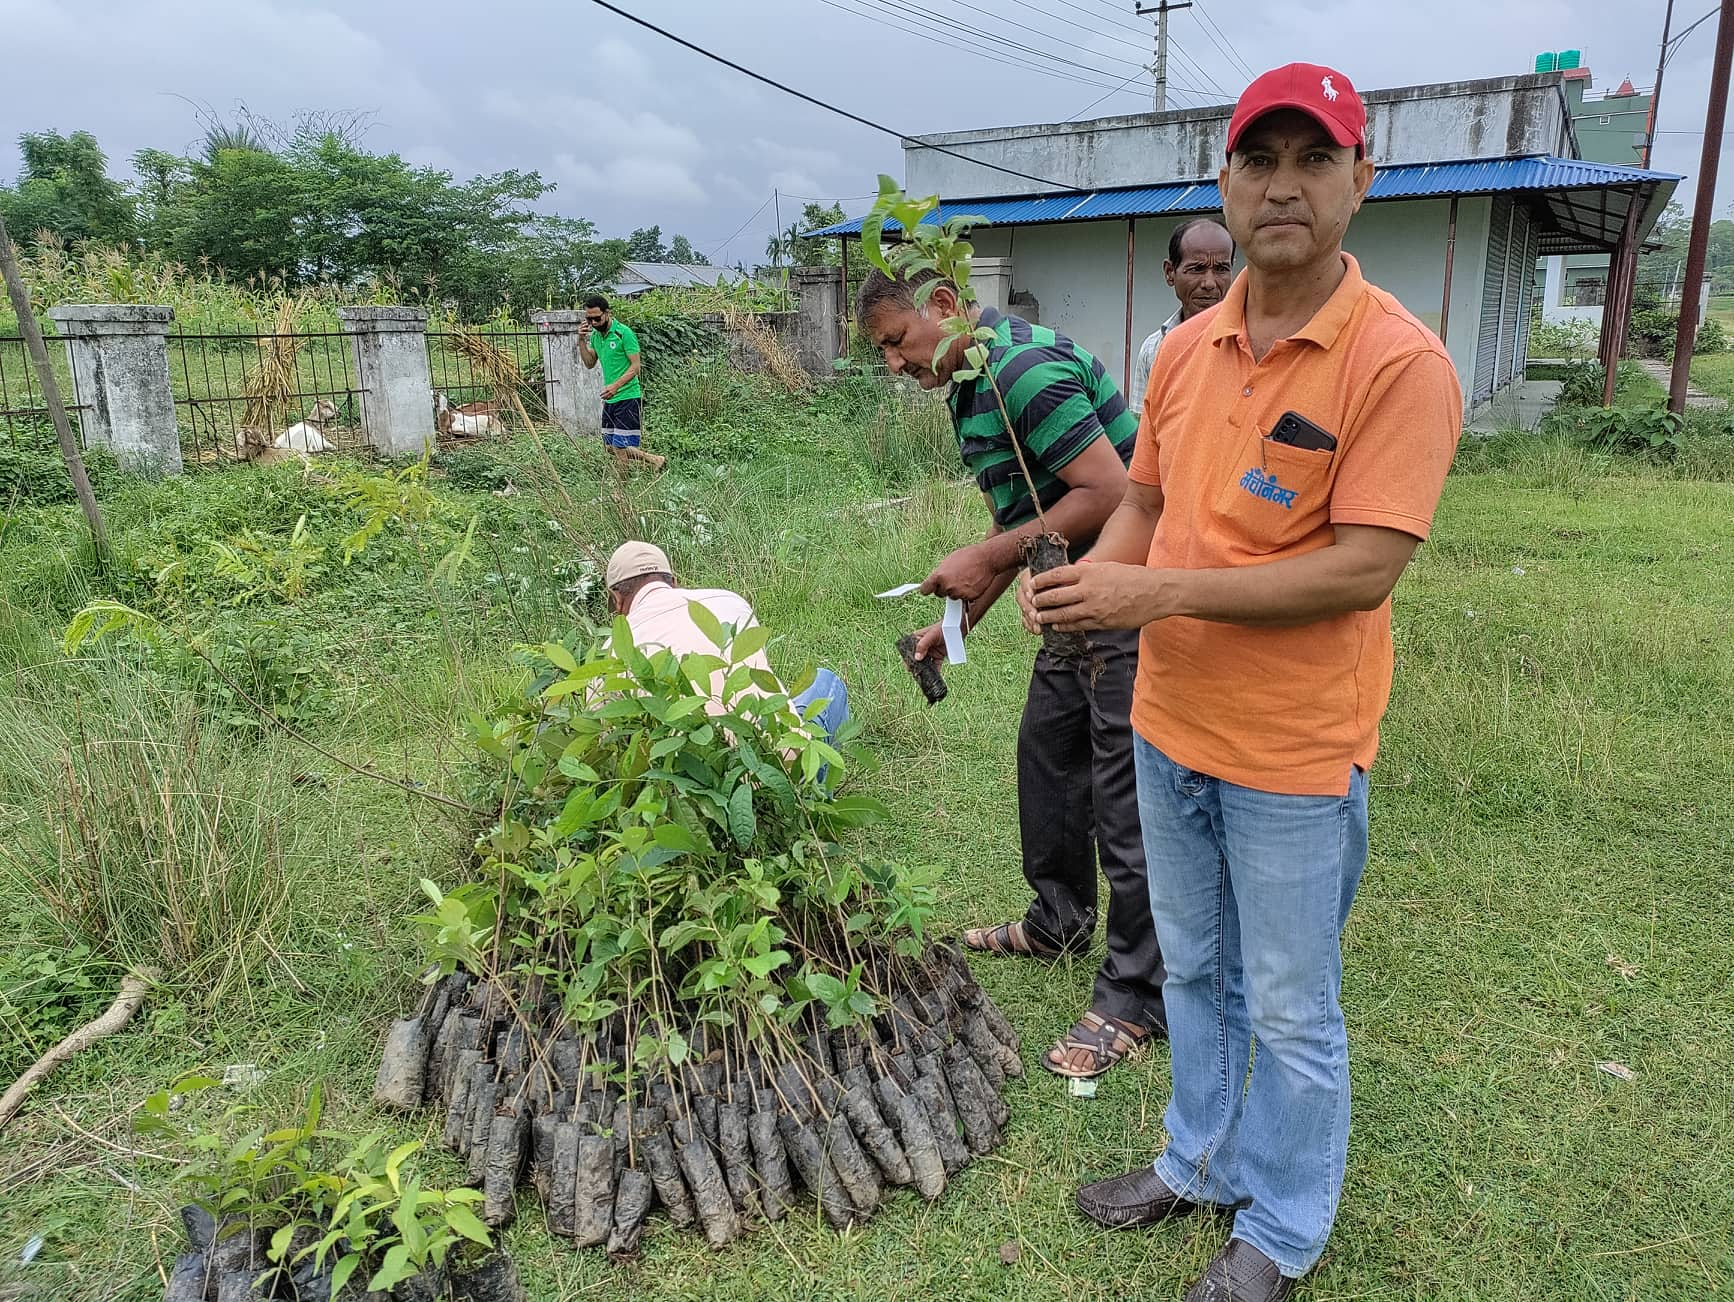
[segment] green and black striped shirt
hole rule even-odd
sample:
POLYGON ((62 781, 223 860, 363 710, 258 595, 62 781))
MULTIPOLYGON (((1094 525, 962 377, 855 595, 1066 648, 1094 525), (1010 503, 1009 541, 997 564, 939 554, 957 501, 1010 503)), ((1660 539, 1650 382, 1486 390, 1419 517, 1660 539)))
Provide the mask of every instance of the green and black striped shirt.
MULTIPOLYGON (((988 368, 1001 392, 1012 424, 1027 460, 1043 510, 1049 509, 1069 488, 1057 473, 1099 437, 1107 436, 1124 464, 1132 458, 1138 421, 1100 360, 1057 331, 985 307, 979 322, 997 333, 988 355, 988 368)), ((994 517, 1002 529, 1012 530, 1035 516, 1035 510, 991 387, 983 377, 954 384, 948 400, 963 462, 992 504, 994 517)))

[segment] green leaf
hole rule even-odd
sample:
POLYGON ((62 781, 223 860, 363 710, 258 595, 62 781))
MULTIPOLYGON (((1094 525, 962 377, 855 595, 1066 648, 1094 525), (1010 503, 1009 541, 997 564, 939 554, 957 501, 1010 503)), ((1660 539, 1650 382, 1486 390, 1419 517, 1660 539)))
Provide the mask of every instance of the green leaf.
POLYGON ((726 645, 721 623, 711 611, 698 601, 688 601, 688 612, 693 622, 712 644, 720 650, 726 645))
POLYGON ((368 1289, 383 1293, 398 1283, 416 1273, 416 1268, 409 1263, 409 1248, 403 1242, 392 1246, 386 1253, 380 1268, 368 1282, 368 1289))
POLYGON ((937 371, 945 357, 956 341, 950 337, 943 337, 936 347, 931 360, 932 369, 937 371))
POLYGON ((675 823, 663 823, 656 826, 652 833, 655 842, 662 847, 684 853, 691 853, 700 850, 699 842, 687 828, 675 823))
POLYGON ((943 279, 935 278, 924 282, 918 286, 914 295, 914 307, 918 312, 925 308, 935 292, 945 283, 943 279))
POLYGON ((450 1228, 467 1239, 484 1247, 492 1246, 491 1235, 477 1216, 466 1206, 459 1203, 447 1206, 445 1213, 446 1222, 450 1228))
POLYGON ((291 1240, 297 1227, 292 1221, 280 1227, 272 1236, 268 1253, 268 1259, 275 1263, 282 1263, 287 1252, 291 1240))
POLYGON ((577 661, 565 647, 557 643, 550 642, 542 645, 541 650, 544 657, 565 673, 572 674, 578 669, 577 661))
POLYGON ((727 807, 730 833, 738 845, 744 848, 752 844, 757 830, 753 804, 753 788, 749 782, 743 781, 735 789, 729 799, 727 807))
POLYGON ((738 664, 763 651, 770 638, 770 630, 762 625, 755 625, 736 634, 729 648, 730 657, 733 663, 738 664))
POLYGON ((678 1030, 670 1030, 667 1042, 667 1053, 670 1064, 676 1067, 680 1066, 687 1058, 690 1052, 690 1047, 687 1041, 678 1030))
POLYGON ((330 1283, 330 1296, 335 1297, 340 1295, 345 1285, 361 1263, 360 1255, 353 1253, 349 1253, 340 1258, 332 1271, 330 1283))

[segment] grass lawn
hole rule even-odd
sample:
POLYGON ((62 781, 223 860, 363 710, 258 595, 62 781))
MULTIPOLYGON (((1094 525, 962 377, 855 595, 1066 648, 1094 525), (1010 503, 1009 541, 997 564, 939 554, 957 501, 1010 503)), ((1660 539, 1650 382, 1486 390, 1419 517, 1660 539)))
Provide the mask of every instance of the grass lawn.
MULTIPOLYGON (((178 1241, 172 1158, 127 1125, 143 1098, 182 1072, 253 1063, 265 1076, 246 1098, 274 1125, 321 1079, 332 1125, 433 1139, 435 1120, 375 1116, 367 1096, 385 1022, 415 999, 417 877, 460 882, 469 827, 247 723, 247 714, 174 657, 110 643, 69 663, 55 649, 66 619, 93 594, 166 602, 148 578, 173 551, 190 560, 178 603, 309 732, 341 756, 458 793, 467 779, 457 713, 497 702, 510 678, 509 645, 559 632, 587 582, 571 537, 607 549, 627 527, 666 544, 686 579, 744 590, 777 636, 768 653, 780 669, 825 662, 844 671, 877 765, 855 779, 897 811, 881 848, 938 869, 943 929, 1017 915, 1026 897, 1017 862, 1014 739, 1032 651, 1008 605, 981 627, 941 706, 923 707, 891 644, 931 610, 871 598, 981 531, 979 495, 949 476, 930 413, 886 404, 860 384, 808 403, 754 396, 717 405, 754 429, 650 419, 675 469, 612 498, 597 457, 553 448, 563 491, 533 487, 544 461, 527 442, 459 455, 436 487, 458 529, 479 511, 476 558, 453 590, 430 588, 423 565, 437 535, 388 531, 347 567, 340 560, 355 512, 290 466, 109 491, 118 578, 92 574, 67 507, 17 510, 0 539, 0 910, 26 944, 0 960, 0 1073, 7 1077, 110 997, 118 964, 171 947, 184 959, 131 1028, 63 1068, 10 1126, 0 1151, 0 1297, 155 1298, 178 1241), (165 876, 146 848, 91 870, 63 833, 120 826, 68 794, 61 756, 118 736, 140 737, 176 790, 226 794, 181 806, 182 843, 234 883, 224 908, 184 917, 142 885, 165 876), (204 545, 250 528, 279 557, 299 517, 318 546, 306 592, 286 598, 282 563, 258 563, 275 596, 234 604, 236 579, 209 575, 204 545), (28 868, 64 862, 62 882, 99 892, 55 913, 28 868), (47 1240, 29 1267, 17 1264, 27 1239, 47 1240)), ((1541 438, 1466 448, 1435 529, 1396 595, 1397 682, 1373 785, 1373 856, 1344 943, 1357 1110, 1342 1212, 1327 1257, 1300 1296, 1315 1299, 1701 1299, 1734 1289, 1734 980, 1729 945, 1734 834, 1734 485, 1602 458, 1541 438)), ((1161 1144, 1167 1052, 1109 1074, 1095 1099, 1074 1099, 1033 1063, 1085 1001, 1090 965, 1040 969, 1000 960, 977 971, 1025 1038, 1030 1073, 1007 1088, 1014 1115, 1003 1148, 972 1165, 934 1206, 901 1194, 869 1226, 839 1236, 806 1212, 715 1254, 656 1219, 642 1261, 624 1269, 550 1243, 533 1204, 507 1236, 535 1298, 1177 1298, 1225 1234, 1209 1222, 1104 1235, 1072 1212, 1074 1186, 1148 1160, 1161 1144)))
POLYGON ((1691 379, 1694 385, 1704 391, 1734 402, 1734 351, 1714 354, 1701 354, 1694 357, 1691 369, 1691 379))

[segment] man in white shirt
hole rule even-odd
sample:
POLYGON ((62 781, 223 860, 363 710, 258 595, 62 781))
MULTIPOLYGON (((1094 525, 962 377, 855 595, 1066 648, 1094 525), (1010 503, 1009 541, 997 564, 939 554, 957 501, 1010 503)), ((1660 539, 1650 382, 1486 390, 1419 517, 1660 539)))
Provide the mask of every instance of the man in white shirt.
POLYGON ((1133 411, 1140 411, 1157 350, 1168 331, 1180 322, 1222 301, 1233 278, 1234 242, 1227 229, 1214 219, 1202 218, 1180 223, 1170 235, 1168 257, 1164 264, 1164 276, 1179 302, 1177 310, 1142 343, 1127 400, 1133 411))
MULTIPOLYGON (((604 574, 612 611, 626 617, 635 645, 646 654, 666 647, 678 657, 696 653, 716 656, 720 650, 692 618, 689 605, 696 602, 736 634, 757 624, 751 605, 741 596, 725 589, 687 589, 676 586, 668 556, 653 544, 630 540, 613 551, 604 574)), ((823 699, 826 703, 815 719, 828 741, 850 717, 846 686, 833 671, 820 667, 811 686, 791 699, 792 707, 803 716, 811 703, 823 699)), ((745 658, 744 664, 775 675, 762 649, 745 658)), ((713 675, 712 713, 723 712, 719 696, 723 674, 713 675)))

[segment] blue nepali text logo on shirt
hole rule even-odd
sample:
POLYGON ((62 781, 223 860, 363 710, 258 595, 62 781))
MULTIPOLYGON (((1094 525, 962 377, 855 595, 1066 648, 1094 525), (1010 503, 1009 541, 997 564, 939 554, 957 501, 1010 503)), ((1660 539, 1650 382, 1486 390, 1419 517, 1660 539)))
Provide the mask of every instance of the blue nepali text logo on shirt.
POLYGON ((1242 489, 1255 497, 1280 504, 1286 510, 1292 510, 1298 491, 1281 487, 1275 474, 1267 475, 1261 467, 1251 467, 1239 482, 1242 489))

